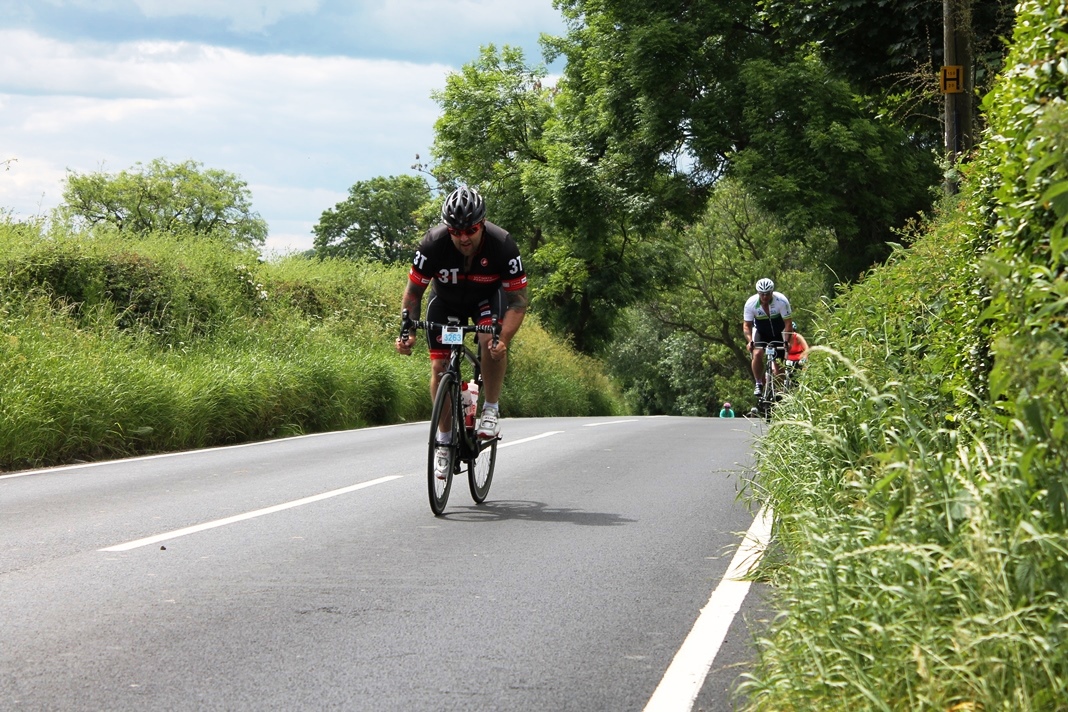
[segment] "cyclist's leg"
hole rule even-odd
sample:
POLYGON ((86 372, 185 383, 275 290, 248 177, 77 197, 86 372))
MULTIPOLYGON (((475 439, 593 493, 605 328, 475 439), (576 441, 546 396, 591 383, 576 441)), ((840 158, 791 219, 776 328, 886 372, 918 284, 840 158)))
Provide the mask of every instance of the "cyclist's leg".
POLYGON ((754 381, 758 383, 762 381, 764 368, 763 355, 763 342, 757 334, 754 334, 753 347, 751 357, 751 370, 754 381))
MULTIPOLYGON (((507 354, 497 361, 488 357, 488 351, 492 338, 492 334, 478 334, 479 338, 482 370, 484 403, 498 403, 507 367, 507 354)), ((494 316, 500 320, 505 310, 505 299, 503 289, 499 289, 491 298, 483 301, 477 305, 476 322, 481 325, 490 325, 494 316)))
POLYGON ((771 337, 770 328, 764 325, 759 320, 754 323, 753 340, 752 369, 755 384, 754 395, 760 397, 762 388, 766 381, 765 372, 767 364, 765 364, 764 347, 771 337))
MULTIPOLYGON (((437 398, 442 375, 447 368, 451 350, 441 345, 441 329, 430 329, 426 332, 431 364, 430 385, 431 403, 437 398)), ((444 304, 435 294, 431 294, 426 309, 426 319, 436 323, 445 323, 450 316, 456 316, 455 310, 444 304)), ((446 441, 450 439, 448 435, 451 427, 451 407, 443 407, 438 425, 440 434, 439 441, 446 441)))
POLYGON ((787 359, 784 362, 782 370, 782 387, 783 391, 788 391, 792 386, 793 373, 794 371, 793 363, 787 359))
MULTIPOLYGON (((489 357, 489 347, 492 341, 492 334, 479 334, 484 399, 477 434, 480 439, 492 439, 497 437, 499 432, 499 400, 507 367, 507 353, 498 360, 489 357)), ((491 323, 494 316, 500 317, 505 311, 505 299, 503 289, 499 289, 492 298, 485 300, 478 305, 477 323, 487 325, 491 323)))
POLYGON ((754 348, 753 359, 753 369, 754 381, 763 383, 764 379, 765 363, 764 348, 770 340, 774 339, 774 333, 771 325, 760 320, 755 321, 752 335, 754 348))

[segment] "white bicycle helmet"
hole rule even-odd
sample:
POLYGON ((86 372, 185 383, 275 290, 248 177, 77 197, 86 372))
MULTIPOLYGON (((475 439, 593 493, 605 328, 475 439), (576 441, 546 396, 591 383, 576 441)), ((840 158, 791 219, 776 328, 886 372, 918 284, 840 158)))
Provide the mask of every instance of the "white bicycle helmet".
POLYGON ((773 292, 775 288, 774 282, 768 278, 761 278, 756 283, 756 292, 765 294, 773 292))

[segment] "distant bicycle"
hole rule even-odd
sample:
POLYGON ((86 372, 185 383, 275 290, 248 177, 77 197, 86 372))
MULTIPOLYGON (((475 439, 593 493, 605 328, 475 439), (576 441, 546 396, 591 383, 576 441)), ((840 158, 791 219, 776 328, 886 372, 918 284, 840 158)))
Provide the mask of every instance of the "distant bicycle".
POLYGON ((471 495, 476 504, 482 504, 488 495, 492 481, 499 436, 483 440, 476 436, 475 414, 478 403, 465 407, 462 394, 469 387, 462 377, 461 368, 466 360, 474 368, 471 380, 482 391, 481 353, 476 355, 463 342, 467 333, 491 333, 495 344, 501 331, 496 316, 490 325, 460 325, 458 319, 450 317, 447 324, 410 320, 406 309, 402 313, 401 338, 406 340, 411 331, 441 328, 442 344, 449 347, 451 351, 447 368, 441 375, 431 414, 428 461, 428 490, 430 506, 434 514, 439 516, 443 513, 451 491, 453 476, 460 473, 461 462, 466 464, 471 495), (445 479, 437 477, 434 470, 435 449, 443 445, 437 442, 438 425, 442 418, 451 418, 451 442, 443 446, 449 449, 449 466, 445 479))
POLYGON ((785 344, 782 340, 768 342, 754 342, 754 346, 764 349, 764 374, 763 389, 758 399, 757 408, 758 412, 767 422, 771 421, 772 409, 790 389, 792 385, 791 369, 785 367, 779 368, 777 373, 774 365, 777 360, 782 361, 785 356, 785 344))

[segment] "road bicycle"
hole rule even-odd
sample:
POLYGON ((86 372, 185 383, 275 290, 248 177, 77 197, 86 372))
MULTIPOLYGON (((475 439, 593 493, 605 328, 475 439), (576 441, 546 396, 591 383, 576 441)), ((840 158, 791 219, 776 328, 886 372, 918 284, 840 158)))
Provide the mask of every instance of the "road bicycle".
POLYGON ((767 422, 771 421, 772 409, 792 386, 791 369, 784 366, 776 371, 774 364, 776 359, 784 360, 785 354, 785 342, 778 340, 766 342, 754 342, 754 346, 764 349, 764 373, 763 390, 758 398, 757 409, 760 414, 767 422))
POLYGON ((450 348, 448 366, 441 375, 431 414, 428 460, 428 490, 430 506, 434 514, 439 516, 443 513, 451 491, 453 476, 460 473, 462 464, 466 464, 470 491, 475 504, 482 504, 488 495, 492 481, 499 435, 489 439, 479 439, 476 434, 475 416, 477 412, 477 402, 466 408, 461 395, 467 385, 462 376, 462 365, 466 360, 473 369, 471 380, 482 392, 481 352, 475 353, 464 344, 464 336, 469 333, 492 333, 494 345, 499 341, 500 325, 495 316, 490 325, 460 325, 459 319, 450 316, 446 324, 409 319, 406 309, 402 313, 401 339, 407 339, 411 331, 441 329, 442 343, 450 348), (434 470, 435 450, 439 445, 437 441, 438 425, 442 418, 450 419, 451 441, 446 446, 449 451, 449 465, 445 479, 438 478, 434 470))

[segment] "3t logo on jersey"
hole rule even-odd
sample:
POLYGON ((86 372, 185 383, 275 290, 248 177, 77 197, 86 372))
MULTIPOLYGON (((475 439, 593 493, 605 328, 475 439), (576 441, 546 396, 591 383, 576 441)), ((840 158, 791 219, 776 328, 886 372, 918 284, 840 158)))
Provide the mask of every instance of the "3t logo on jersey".
POLYGON ((439 270, 438 277, 439 282, 447 284, 458 284, 458 278, 459 268, 453 268, 451 269, 443 269, 439 270))

